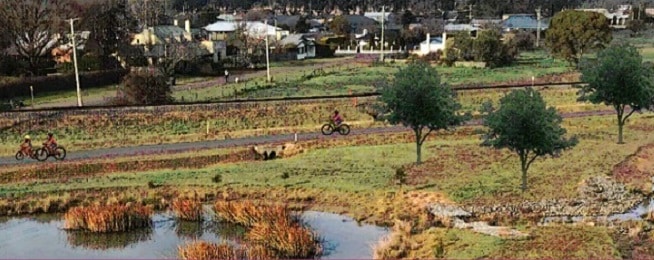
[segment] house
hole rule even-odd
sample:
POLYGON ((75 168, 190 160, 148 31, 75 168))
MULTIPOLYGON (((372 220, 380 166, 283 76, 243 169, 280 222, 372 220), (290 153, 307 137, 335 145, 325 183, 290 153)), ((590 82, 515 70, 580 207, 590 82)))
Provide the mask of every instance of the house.
POLYGON ((470 23, 472 25, 479 28, 479 27, 496 26, 501 26, 501 25, 503 21, 502 19, 472 19, 470 23))
POLYGON ((608 19, 611 27, 615 28, 622 29, 626 28, 626 24, 629 19, 630 21, 631 13, 631 5, 621 5, 615 12, 611 12, 605 8, 585 9, 575 9, 580 11, 595 12, 602 14, 608 19))
POLYGON ((482 29, 474 25, 468 24, 446 24, 444 27, 444 31, 447 32, 468 32, 470 36, 474 38, 477 36, 477 32, 481 30, 482 29))
POLYGON ((134 35, 131 44, 134 45, 157 45, 162 44, 169 41, 175 41, 179 42, 186 41, 192 41, 193 39, 191 31, 190 21, 186 20, 185 24, 185 28, 180 28, 179 26, 169 25, 161 25, 148 28, 139 33, 134 35))
POLYGON ((503 30, 508 31, 506 32, 520 30, 534 31, 540 29, 541 31, 546 30, 549 26, 549 19, 541 19, 540 24, 535 15, 529 14, 511 14, 509 15, 504 15, 501 23, 503 30))
POLYGON ((224 41, 234 34, 237 30, 241 29, 249 36, 255 38, 262 39, 266 36, 273 39, 278 40, 285 36, 287 36, 290 32, 274 26, 257 21, 235 22, 237 21, 219 21, 203 27, 208 34, 209 40, 218 41, 224 41))
POLYGON ((426 40, 420 43, 419 50, 415 51, 414 53, 420 56, 424 56, 429 54, 430 53, 434 53, 440 50, 440 51, 444 52, 445 50, 447 38, 447 34, 445 33, 442 34, 442 37, 433 37, 433 39, 429 33, 428 33, 426 37, 426 40))
MULTIPOLYGON (((276 22, 278 27, 279 26, 284 26, 288 27, 292 31, 294 31, 297 24, 301 17, 300 15, 278 15, 273 18, 276 22)), ((317 32, 323 29, 324 29, 324 25, 320 20, 314 19, 307 19, 306 21, 309 25, 310 31, 313 31, 317 32)))
POLYGON ((296 60, 302 60, 308 58, 312 58, 316 57, 316 47, 315 40, 310 39, 302 34, 291 34, 280 40, 278 45, 284 49, 286 53, 292 54, 296 60))
MULTIPOLYGON (((192 33, 190 21, 186 19, 184 28, 173 25, 162 25, 150 27, 137 34, 133 35, 131 45, 139 47, 147 58, 149 63, 152 64, 166 55, 168 46, 167 43, 185 43, 195 41, 192 33)), ((202 44, 200 45, 205 47, 200 49, 195 49, 197 56, 202 56, 214 53, 214 50, 202 44)))
POLYGON ((355 33, 362 32, 364 28, 365 29, 372 28, 377 28, 379 23, 375 20, 361 15, 344 15, 345 18, 348 22, 351 28, 351 32, 355 33))
POLYGON ((394 14, 391 12, 365 12, 364 15, 366 17, 374 20, 379 23, 383 22, 382 21, 382 20, 386 23, 388 23, 396 18, 394 14))

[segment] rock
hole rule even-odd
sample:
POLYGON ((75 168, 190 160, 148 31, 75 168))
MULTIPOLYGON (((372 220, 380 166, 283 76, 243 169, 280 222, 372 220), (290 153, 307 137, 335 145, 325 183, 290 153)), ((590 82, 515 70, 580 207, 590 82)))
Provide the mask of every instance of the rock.
POLYGON ((466 211, 461 208, 456 206, 437 203, 430 206, 429 207, 429 212, 435 216, 438 217, 470 217, 472 214, 466 211))

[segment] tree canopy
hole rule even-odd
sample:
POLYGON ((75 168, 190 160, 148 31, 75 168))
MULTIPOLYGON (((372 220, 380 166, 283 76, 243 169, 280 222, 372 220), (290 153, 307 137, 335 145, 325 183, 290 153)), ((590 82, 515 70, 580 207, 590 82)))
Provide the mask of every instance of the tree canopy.
POLYGON ((500 108, 487 114, 484 118, 483 125, 489 128, 484 138, 483 145, 499 149, 508 149, 518 155, 521 163, 522 181, 522 191, 527 190, 527 172, 532 163, 539 157, 548 155, 557 156, 561 151, 575 146, 578 142, 575 136, 569 139, 565 138, 566 130, 561 127, 562 118, 552 106, 548 108, 540 93, 532 89, 515 90, 500 99, 500 108))
POLYGON ((334 17, 332 21, 328 25, 330 30, 334 33, 338 35, 345 35, 349 34, 351 29, 348 20, 343 15, 334 17))
POLYGON ((455 92, 448 86, 442 82, 437 71, 426 62, 416 61, 403 68, 399 69, 392 84, 383 88, 381 99, 385 106, 385 110, 390 111, 386 118, 391 124, 399 124, 411 128, 415 134, 417 150, 417 164, 421 163, 421 147, 424 142, 431 132, 450 128, 462 124, 468 116, 457 113, 461 107, 455 98, 455 92))
POLYGON ((581 61, 583 55, 595 50, 604 48, 612 39, 612 32, 607 19, 604 15, 596 12, 591 12, 572 10, 565 10, 556 14, 552 19, 549 27, 546 33, 545 43, 553 55, 567 60, 576 65, 581 61))
POLYGON ((635 112, 644 109, 651 109, 654 104, 654 69, 644 63, 641 55, 635 47, 621 44, 612 46, 599 52, 596 60, 586 60, 582 65, 582 80, 589 84, 581 87, 580 96, 579 100, 591 102, 595 104, 602 103, 612 107, 616 110, 618 122, 618 143, 623 143, 623 127, 627 119, 635 112))

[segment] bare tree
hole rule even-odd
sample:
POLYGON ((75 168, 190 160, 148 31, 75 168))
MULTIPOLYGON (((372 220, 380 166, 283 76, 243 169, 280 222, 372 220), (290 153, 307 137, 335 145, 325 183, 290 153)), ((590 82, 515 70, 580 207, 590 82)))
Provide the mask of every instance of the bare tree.
POLYGON ((145 28, 162 24, 165 24, 168 19, 166 9, 167 11, 166 0, 129 0, 129 10, 131 14, 138 22, 141 27, 145 28))
POLYGON ((74 17, 80 11, 78 6, 67 0, 2 0, 0 3, 0 23, 2 23, 10 40, 15 47, 18 54, 27 60, 29 66, 29 70, 33 75, 38 73, 40 61, 57 42, 57 34, 64 31, 66 23, 65 19, 74 17))
POLYGON ((200 58, 202 50, 200 44, 193 42, 186 42, 170 41, 162 45, 155 46, 161 50, 162 56, 158 58, 157 67, 162 74, 169 78, 174 77, 177 67, 183 62, 190 62, 200 58))

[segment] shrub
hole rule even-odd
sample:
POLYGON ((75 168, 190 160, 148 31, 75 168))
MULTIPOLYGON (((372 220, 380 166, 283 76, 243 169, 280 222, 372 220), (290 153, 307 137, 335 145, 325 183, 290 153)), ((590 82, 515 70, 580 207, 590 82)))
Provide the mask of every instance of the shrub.
POLYGON ((516 47, 520 50, 523 50, 530 51, 534 49, 534 45, 536 40, 534 35, 532 33, 524 31, 520 31, 516 33, 515 34, 513 38, 515 42, 516 47))
POLYGON ((222 176, 221 174, 217 174, 212 178, 212 182, 214 183, 218 183, 222 182, 222 176))
MULTIPOLYGON (((0 85, 0 99, 7 99, 19 96, 30 96, 30 86, 33 86, 35 95, 45 93, 58 91, 75 90, 76 87, 75 74, 66 74, 64 75, 46 76, 23 78, 16 80, 5 82, 0 85)), ((105 71, 84 72, 79 74, 80 84, 84 89, 97 88, 120 83, 120 79, 127 73, 123 70, 109 70, 105 71)))
POLYGON ((130 231, 136 229, 151 227, 152 223, 150 218, 153 213, 152 208, 140 205, 128 205, 117 205, 117 204, 106 206, 100 205, 85 207, 84 206, 71 208, 64 216, 65 222, 64 229, 79 230, 87 230, 93 232, 119 232, 130 231))
POLYGON ((123 80, 123 97, 129 104, 142 105, 151 105, 173 103, 172 92, 165 76, 155 73, 151 73, 140 71, 132 71, 123 80))

